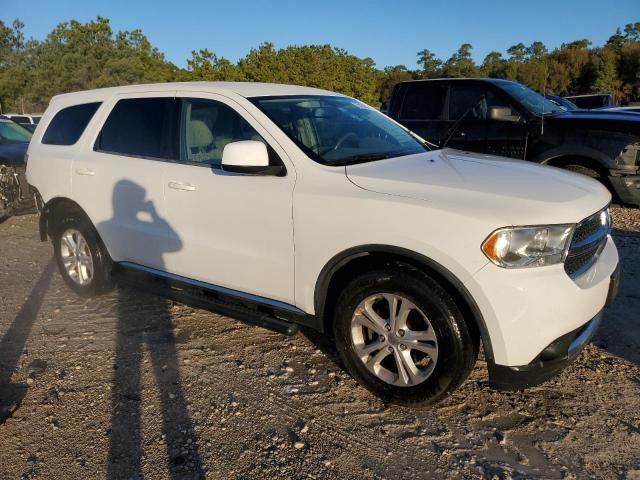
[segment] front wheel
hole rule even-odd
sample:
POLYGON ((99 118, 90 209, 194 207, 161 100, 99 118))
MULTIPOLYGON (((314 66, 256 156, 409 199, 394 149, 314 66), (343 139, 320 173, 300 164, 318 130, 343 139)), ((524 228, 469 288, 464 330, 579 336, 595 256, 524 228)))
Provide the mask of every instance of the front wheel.
POLYGON ((111 260, 95 229, 88 220, 76 215, 69 215, 60 219, 53 233, 52 239, 56 261, 63 279, 69 288, 79 295, 87 297, 98 295, 106 292, 111 289, 113 285, 111 277, 113 265, 111 260))
POLYGON ((351 374, 361 383, 386 401, 403 404, 434 403, 442 399, 458 387, 473 369, 478 353, 479 339, 467 325, 459 308, 445 289, 429 276, 407 265, 399 265, 392 268, 369 272, 354 279, 345 287, 336 304, 334 324, 336 343, 343 362, 351 374))

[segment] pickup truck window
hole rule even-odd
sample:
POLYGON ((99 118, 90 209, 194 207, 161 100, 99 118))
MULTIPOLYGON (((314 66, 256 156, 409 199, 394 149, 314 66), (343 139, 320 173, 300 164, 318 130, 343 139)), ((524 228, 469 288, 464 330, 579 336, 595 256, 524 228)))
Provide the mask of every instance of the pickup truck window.
POLYGON ((535 115, 541 115, 555 113, 564 111, 564 109, 529 88, 517 83, 509 82, 505 82, 499 85, 504 90, 528 110, 535 115))
POLYGON ((430 149, 406 130, 379 112, 353 99, 339 96, 274 96, 252 98, 253 103, 262 111, 313 160, 329 165, 341 165, 371 161, 425 152, 430 149))
POLYGON ((399 118, 406 120, 443 120, 447 93, 447 83, 443 82, 416 82, 407 85, 407 89, 400 113, 399 118))

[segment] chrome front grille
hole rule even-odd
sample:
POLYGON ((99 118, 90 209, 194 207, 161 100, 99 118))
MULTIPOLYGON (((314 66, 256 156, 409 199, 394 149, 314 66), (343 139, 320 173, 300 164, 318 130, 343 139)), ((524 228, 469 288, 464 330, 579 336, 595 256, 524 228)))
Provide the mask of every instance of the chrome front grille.
POLYGON ((575 278, 586 272, 597 260, 606 243, 610 228, 609 208, 608 207, 588 217, 576 225, 574 229, 570 245, 564 265, 565 270, 571 278, 575 278))

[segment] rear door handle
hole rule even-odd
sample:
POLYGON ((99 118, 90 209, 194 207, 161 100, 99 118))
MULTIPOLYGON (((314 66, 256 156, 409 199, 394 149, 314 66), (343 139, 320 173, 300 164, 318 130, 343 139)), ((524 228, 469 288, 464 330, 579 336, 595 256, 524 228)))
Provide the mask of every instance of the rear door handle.
POLYGON ((193 191, 197 188, 196 187, 190 184, 185 183, 181 182, 169 182, 168 185, 169 188, 177 190, 189 191, 193 191))
POLYGON ((76 168, 75 172, 79 175, 90 176, 94 176, 96 172, 89 168, 76 168))

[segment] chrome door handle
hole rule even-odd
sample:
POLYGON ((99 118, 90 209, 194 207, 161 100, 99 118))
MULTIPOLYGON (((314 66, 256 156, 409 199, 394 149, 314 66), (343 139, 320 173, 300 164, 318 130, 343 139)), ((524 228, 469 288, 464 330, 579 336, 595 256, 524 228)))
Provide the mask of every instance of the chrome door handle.
POLYGON ((193 191, 197 188, 196 187, 190 184, 179 182, 169 182, 168 185, 169 188, 177 190, 189 191, 193 191))
POLYGON ((90 176, 94 176, 96 172, 89 168, 76 168, 75 172, 79 175, 90 176))

